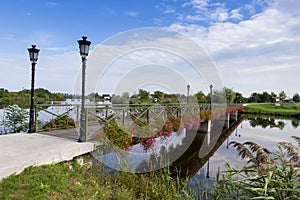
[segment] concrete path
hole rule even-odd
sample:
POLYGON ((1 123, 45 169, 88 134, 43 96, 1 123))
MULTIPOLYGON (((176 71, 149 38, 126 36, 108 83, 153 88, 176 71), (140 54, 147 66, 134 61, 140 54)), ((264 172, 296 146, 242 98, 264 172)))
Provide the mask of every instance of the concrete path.
POLYGON ((0 135, 0 180, 14 173, 20 173, 26 168, 30 166, 42 165, 47 164, 51 164, 73 159, 73 158, 90 152, 94 150, 94 143, 89 142, 81 143, 74 139, 57 137, 47 135, 32 133, 34 134, 21 133, 16 134, 0 135))

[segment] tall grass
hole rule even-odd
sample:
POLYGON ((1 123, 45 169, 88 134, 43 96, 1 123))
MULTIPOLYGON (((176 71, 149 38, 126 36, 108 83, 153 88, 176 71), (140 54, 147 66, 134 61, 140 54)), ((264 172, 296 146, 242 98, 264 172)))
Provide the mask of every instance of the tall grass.
MULTIPOLYGON (((214 199, 273 199, 277 200, 290 199, 300 199, 300 153, 298 148, 291 143, 285 142, 280 142, 278 145, 278 150, 275 152, 270 152, 265 148, 253 142, 247 142, 242 144, 237 142, 231 142, 238 152, 241 158, 247 161, 246 165, 240 169, 235 169, 228 163, 226 164, 227 168, 227 172, 221 177, 217 177, 217 184, 213 189, 213 195, 214 199)), ((292 137, 298 142, 298 146, 300 146, 300 138, 295 136, 292 137)))

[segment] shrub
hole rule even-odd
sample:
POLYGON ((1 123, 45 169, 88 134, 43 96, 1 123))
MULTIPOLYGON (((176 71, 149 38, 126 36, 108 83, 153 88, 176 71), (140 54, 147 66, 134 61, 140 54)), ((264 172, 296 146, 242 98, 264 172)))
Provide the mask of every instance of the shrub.
POLYGON ((42 129, 47 130, 45 131, 50 131, 52 129, 56 129, 63 128, 65 129, 70 128, 74 128, 75 126, 75 122, 72 118, 67 115, 62 115, 64 116, 60 116, 52 120, 43 126, 42 129))
POLYGON ((29 125, 28 122, 28 112, 24 109, 21 108, 17 105, 11 105, 6 108, 5 115, 5 120, 0 124, 5 127, 5 133, 9 132, 12 133, 18 133, 22 131, 27 131, 29 125))

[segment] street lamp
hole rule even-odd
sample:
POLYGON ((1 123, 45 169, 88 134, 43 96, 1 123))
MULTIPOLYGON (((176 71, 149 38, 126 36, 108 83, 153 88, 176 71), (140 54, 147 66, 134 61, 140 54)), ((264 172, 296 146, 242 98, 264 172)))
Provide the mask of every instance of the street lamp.
POLYGON ((34 86, 35 70, 35 66, 37 62, 38 58, 38 55, 40 50, 36 48, 36 45, 32 45, 32 47, 30 48, 28 48, 29 55, 32 66, 31 87, 31 99, 30 110, 29 127, 28 133, 33 133, 35 132, 34 119, 34 86))
POLYGON ((187 88, 187 104, 189 104, 189 95, 190 85, 188 83, 187 88))
POLYGON ((212 109, 212 93, 213 85, 212 84, 208 87, 210 87, 210 112, 212 109))
POLYGON ((89 51, 89 47, 91 43, 91 42, 86 39, 88 38, 84 36, 83 35, 82 40, 78 40, 79 48, 80 50, 80 54, 82 58, 82 98, 81 105, 80 124, 80 131, 79 142, 86 142, 86 130, 87 132, 86 122, 85 103, 85 81, 86 63, 86 58, 88 55, 89 51))

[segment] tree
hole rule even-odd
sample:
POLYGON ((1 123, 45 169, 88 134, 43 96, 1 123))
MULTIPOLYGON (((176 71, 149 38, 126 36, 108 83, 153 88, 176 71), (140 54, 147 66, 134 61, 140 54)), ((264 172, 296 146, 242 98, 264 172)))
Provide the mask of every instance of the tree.
POLYGON ((16 105, 10 105, 12 106, 8 106, 5 112, 5 120, 0 124, 5 127, 5 132, 16 133, 23 131, 27 131, 28 127, 28 112, 24 109, 23 109, 16 105))
POLYGON ((235 96, 234 103, 244 103, 245 101, 245 99, 241 93, 237 92, 236 91, 235 96))
POLYGON ((299 101, 300 103, 300 97, 298 93, 295 93, 293 97, 293 101, 298 103, 299 101))
POLYGON ((201 91, 197 92, 195 95, 196 100, 197 98, 198 103, 207 103, 206 95, 201 91))
POLYGON ((54 93, 53 95, 54 101, 65 101, 65 98, 63 94, 59 93, 54 93))
POLYGON ((261 102, 260 95, 258 93, 254 92, 255 93, 252 93, 249 99, 250 103, 256 103, 261 102))
POLYGON ((160 99, 160 100, 164 97, 164 93, 160 91, 155 91, 154 94, 154 98, 160 99))
POLYGON ((9 105, 10 105, 11 101, 11 98, 9 93, 8 90, 4 89, 5 88, 0 88, 0 108, 3 108, 9 105))
POLYGON ((235 97, 235 93, 232 89, 224 87, 224 89, 223 89, 226 96, 226 102, 229 104, 233 103, 236 96, 235 97))
POLYGON ((129 99, 130 95, 129 92, 123 92, 122 94, 122 98, 127 99, 129 99))
POLYGON ((281 91, 278 95, 280 101, 283 101, 286 97, 287 99, 287 96, 285 92, 283 91, 281 91))
POLYGON ((267 92, 263 92, 260 96, 261 101, 262 103, 267 102, 271 102, 271 98, 272 98, 270 94, 267 92))
POLYGON ((141 89, 139 91, 139 96, 141 100, 148 100, 149 98, 150 93, 148 91, 141 89))
POLYGON ((277 96, 274 92, 271 92, 271 102, 276 102, 277 96))

